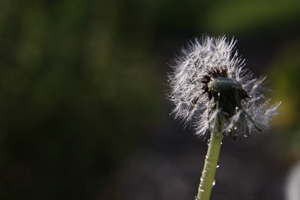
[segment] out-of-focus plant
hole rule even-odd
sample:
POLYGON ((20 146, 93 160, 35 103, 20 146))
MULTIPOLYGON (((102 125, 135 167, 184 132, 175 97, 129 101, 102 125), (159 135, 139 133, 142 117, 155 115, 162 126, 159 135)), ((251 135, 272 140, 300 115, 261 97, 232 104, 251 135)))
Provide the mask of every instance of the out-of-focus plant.
MULTIPOLYGON (((16 3, 12 1, 1 1, 0 12, 0 121, 1 149, 0 168, 1 178, 6 181, 0 185, 0 199, 20 198, 57 199, 85 199, 88 194, 95 197, 107 182, 109 176, 135 146, 147 136, 148 127, 158 120, 161 99, 160 86, 147 51, 147 42, 141 38, 148 32, 143 29, 130 33, 126 30, 129 21, 122 22, 124 13, 120 12, 120 4, 116 1, 96 1, 67 0, 63 1, 27 1, 16 3)), ((144 19, 140 18, 138 23, 145 23, 144 19)))
POLYGON ((299 55, 300 51, 300 40, 294 40, 284 44, 277 53, 276 58, 270 66, 270 74, 272 89, 276 91, 276 93, 273 93, 274 98, 280 97, 283 101, 282 108, 280 111, 281 115, 276 116, 276 121, 279 121, 280 123, 278 127, 280 136, 277 141, 277 145, 281 147, 281 151, 278 152, 278 154, 285 158, 292 159, 300 159, 299 153, 300 149, 300 128, 299 123, 300 113, 299 115, 300 105, 299 101, 300 97, 300 81, 299 77, 300 71, 300 59, 299 55))

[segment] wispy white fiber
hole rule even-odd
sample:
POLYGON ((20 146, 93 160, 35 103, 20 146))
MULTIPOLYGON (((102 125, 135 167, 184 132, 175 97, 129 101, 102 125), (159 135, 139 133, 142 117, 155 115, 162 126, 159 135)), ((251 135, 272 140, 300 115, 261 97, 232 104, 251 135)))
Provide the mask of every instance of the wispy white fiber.
POLYGON ((168 98, 176 105, 172 112, 175 118, 183 121, 185 125, 190 124, 195 128, 197 134, 202 136, 210 131, 212 123, 217 116, 223 115, 225 125, 221 132, 225 134, 234 130, 236 135, 243 135, 248 136, 255 132, 263 131, 269 127, 273 116, 277 114, 277 109, 280 104, 270 105, 269 100, 264 97, 262 85, 266 78, 254 78, 251 72, 244 68, 245 64, 243 59, 238 56, 238 52, 235 49, 236 40, 227 41, 226 36, 216 37, 205 36, 201 40, 197 39, 189 43, 188 47, 181 50, 181 54, 175 59, 175 63, 171 66, 173 70, 168 76, 168 80, 171 87, 171 91, 168 98), (241 98, 241 106, 236 108, 233 115, 228 115, 221 107, 219 111, 215 109, 216 99, 208 96, 212 94, 209 87, 207 92, 206 89, 208 80, 213 81, 221 77, 213 76, 212 72, 233 81, 236 81, 242 85, 242 89, 239 90, 245 90, 245 95, 241 94, 239 98, 241 98))

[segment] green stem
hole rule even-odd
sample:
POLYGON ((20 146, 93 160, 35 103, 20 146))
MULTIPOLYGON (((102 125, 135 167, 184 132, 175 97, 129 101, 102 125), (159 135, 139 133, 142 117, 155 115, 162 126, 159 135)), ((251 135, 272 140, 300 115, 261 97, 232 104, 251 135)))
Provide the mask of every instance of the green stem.
POLYGON ((208 149, 202 174, 200 181, 200 184, 198 189, 197 200, 209 200, 210 198, 212 188, 215 183, 215 175, 218 164, 219 157, 221 145, 222 143, 223 135, 219 133, 219 127, 223 127, 222 119, 220 124, 218 117, 216 117, 213 124, 211 137, 210 140, 208 149))

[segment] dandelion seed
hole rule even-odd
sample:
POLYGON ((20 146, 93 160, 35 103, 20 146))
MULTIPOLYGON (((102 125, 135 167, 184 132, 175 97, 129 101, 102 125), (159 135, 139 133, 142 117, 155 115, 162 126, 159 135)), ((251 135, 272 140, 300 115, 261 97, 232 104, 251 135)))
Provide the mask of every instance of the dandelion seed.
POLYGON ((176 119, 182 119, 185 125, 190 123, 194 126, 198 135, 202 136, 211 131, 211 125, 216 117, 222 126, 218 127, 221 134, 228 134, 235 140, 239 134, 248 137, 255 132, 260 132, 268 128, 273 116, 277 114, 277 109, 280 104, 270 105, 269 101, 262 92, 262 84, 265 78, 254 78, 251 72, 243 67, 245 66, 244 60, 238 57, 238 53, 234 49, 236 42, 233 38, 230 42, 227 42, 225 36, 215 38, 207 36, 200 41, 197 39, 190 43, 187 49, 182 49, 182 55, 176 58, 175 63, 172 67, 174 71, 170 73, 168 77, 172 90, 169 97, 171 101, 176 105, 172 113, 176 119))

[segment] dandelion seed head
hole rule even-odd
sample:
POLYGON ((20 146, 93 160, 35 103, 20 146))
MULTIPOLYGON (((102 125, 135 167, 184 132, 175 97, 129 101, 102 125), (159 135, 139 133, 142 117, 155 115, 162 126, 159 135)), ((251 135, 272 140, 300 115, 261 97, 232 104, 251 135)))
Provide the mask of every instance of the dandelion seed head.
POLYGON ((175 118, 183 121, 184 125, 191 124, 195 129, 197 134, 202 136, 211 131, 211 124, 217 116, 224 124, 220 131, 221 133, 231 135, 235 140, 238 135, 250 136, 254 132, 260 132, 267 129, 270 125, 273 116, 277 114, 277 109, 280 104, 270 105, 270 100, 265 98, 262 85, 266 78, 254 78, 251 72, 243 67, 245 66, 244 60, 238 57, 238 53, 235 49, 236 40, 233 39, 227 43, 227 38, 223 36, 217 38, 206 36, 201 40, 196 39, 190 43, 187 48, 181 50, 181 55, 175 59, 175 64, 171 66, 174 70, 167 76, 171 87, 169 99, 176 105, 172 112, 175 118))

